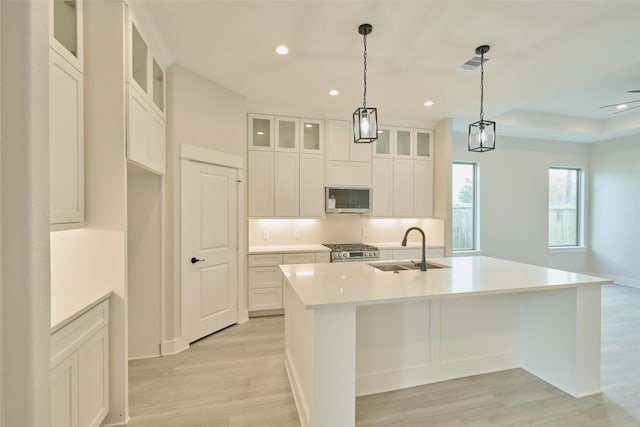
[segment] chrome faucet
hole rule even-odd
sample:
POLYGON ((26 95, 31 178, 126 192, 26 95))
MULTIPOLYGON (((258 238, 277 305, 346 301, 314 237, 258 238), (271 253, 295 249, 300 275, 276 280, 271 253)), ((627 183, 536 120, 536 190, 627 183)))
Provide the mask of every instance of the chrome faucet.
POLYGON ((401 245, 406 247, 407 243, 407 237, 410 231, 415 230, 419 232, 422 236, 422 257, 420 267, 420 271, 427 271, 426 257, 425 254, 426 250, 426 246, 425 242, 426 240, 424 231, 418 227, 411 227, 406 231, 403 239, 401 245))

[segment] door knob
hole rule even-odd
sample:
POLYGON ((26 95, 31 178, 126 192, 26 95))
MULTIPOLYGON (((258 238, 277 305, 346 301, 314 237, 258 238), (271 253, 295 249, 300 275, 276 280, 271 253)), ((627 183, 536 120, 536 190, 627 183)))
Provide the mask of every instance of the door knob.
POLYGON ((204 259, 197 259, 196 257, 192 257, 190 261, 191 261, 192 264, 194 264, 198 262, 205 261, 204 259))

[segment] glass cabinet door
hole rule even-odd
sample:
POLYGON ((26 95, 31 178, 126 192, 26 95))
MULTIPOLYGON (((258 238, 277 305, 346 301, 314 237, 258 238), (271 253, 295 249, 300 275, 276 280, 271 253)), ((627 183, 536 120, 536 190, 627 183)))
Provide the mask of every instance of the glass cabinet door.
POLYGON ((379 126, 378 129, 378 139, 374 143, 374 148, 373 157, 393 157, 392 134, 392 129, 379 126))
POLYGON ((274 120, 273 116, 250 114, 249 117, 249 133, 248 137, 249 143, 249 149, 252 150, 273 151, 274 147, 273 143, 274 139, 274 120))
POLYGON ((75 0, 54 0, 53 5, 53 36, 65 49, 75 57, 78 58, 78 21, 77 4, 75 0))
POLYGON ((147 69, 148 59, 147 55, 148 49, 147 45, 134 24, 132 24, 131 46, 132 56, 131 60, 132 62, 132 78, 140 87, 145 93, 148 93, 147 80, 147 69))
POLYGON ((276 151, 292 151, 296 152, 299 148, 298 119, 286 117, 275 117, 275 137, 276 145, 275 147, 276 151))
POLYGON ((415 130, 416 138, 415 159, 432 160, 432 132, 428 130, 418 130, 415 130))
POLYGON ((398 158, 408 158, 412 157, 412 130, 403 128, 395 128, 395 148, 394 157, 398 158))
POLYGON ((322 153, 324 149, 324 144, 323 121, 314 119, 300 119, 301 131, 300 130, 302 144, 300 150, 301 152, 316 153, 322 153))
POLYGON ((164 113, 164 101, 165 79, 165 73, 157 62, 154 57, 153 62, 153 101, 156 106, 164 113))

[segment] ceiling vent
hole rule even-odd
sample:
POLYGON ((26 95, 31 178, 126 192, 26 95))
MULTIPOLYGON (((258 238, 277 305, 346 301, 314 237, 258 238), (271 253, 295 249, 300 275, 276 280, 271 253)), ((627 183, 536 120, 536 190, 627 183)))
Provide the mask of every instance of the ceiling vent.
POLYGON ((463 64, 458 67, 458 69, 468 71, 472 71, 476 69, 480 66, 481 62, 481 61, 485 63, 489 61, 492 58, 484 56, 484 59, 482 60, 480 55, 476 55, 470 59, 463 64))

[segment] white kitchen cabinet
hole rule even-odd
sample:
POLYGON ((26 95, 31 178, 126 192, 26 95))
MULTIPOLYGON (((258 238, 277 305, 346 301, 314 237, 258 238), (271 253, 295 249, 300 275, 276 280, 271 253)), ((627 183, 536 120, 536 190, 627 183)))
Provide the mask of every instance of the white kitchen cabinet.
MULTIPOLYGON (((399 260, 409 259, 416 260, 420 260, 422 255, 422 249, 419 247, 412 247, 414 248, 392 249, 392 259, 399 260)), ((426 248, 426 258, 437 258, 444 257, 444 248, 426 248)), ((429 236, 426 236, 428 241, 429 236)))
POLYGON ((149 167, 153 170, 163 174, 166 172, 166 127, 164 119, 154 112, 150 118, 150 129, 149 152, 149 167))
POLYGON ((324 120, 302 118, 300 121, 300 153, 309 153, 320 154, 324 153, 324 147, 325 143, 324 136, 324 120))
POLYGON ((288 117, 275 117, 275 151, 294 152, 299 152, 299 139, 300 135, 299 130, 299 119, 288 117))
POLYGON ((274 174, 275 161, 273 152, 259 151, 254 151, 250 150, 248 154, 248 215, 252 217, 272 217, 274 214, 274 186, 275 172, 274 174))
POLYGON ((324 156, 320 154, 312 154, 300 153, 300 211, 299 213, 301 217, 321 217, 325 215, 324 198, 324 156))
POLYGON ((394 154, 394 148, 395 134, 393 128, 384 126, 378 126, 378 139, 373 142, 372 152, 373 158, 377 157, 392 158, 394 154))
POLYGON ((393 186, 393 210, 394 216, 403 217, 409 217, 413 216, 413 199, 414 195, 413 188, 413 160, 409 159, 393 159, 393 171, 394 175, 393 186))
POLYGON ((372 184, 373 192, 372 201, 373 205, 372 216, 379 217, 392 217, 394 214, 394 160, 390 158, 380 158, 374 157, 372 161, 372 184))
POLYGON ((84 86, 82 73, 70 63, 56 50, 49 49, 49 115, 49 155, 50 213, 50 224, 57 224, 80 223, 84 221, 84 86))
POLYGON ((295 217, 299 216, 299 195, 300 191, 299 187, 300 183, 299 160, 299 153, 275 152, 274 182, 274 215, 277 217, 295 217))
POLYGON ((327 184, 338 186, 371 186, 371 144, 363 143, 357 144, 353 142, 352 127, 350 121, 330 120, 326 120, 327 138, 327 184))
POLYGON ((402 158, 409 159, 413 158, 414 146, 414 134, 413 129, 407 128, 400 128, 396 127, 394 130, 394 138, 395 142, 394 147, 394 158, 402 158))
POLYGON ((326 181, 327 185, 336 186, 354 186, 369 187, 371 184, 371 163, 357 162, 329 161, 327 163, 327 174, 326 181))
POLYGON ((415 137, 414 142, 415 146, 413 151, 414 155, 414 159, 419 160, 433 160, 433 132, 429 130, 423 129, 414 129, 414 133, 415 137))
POLYGON ((49 46, 54 49, 57 53, 81 73, 83 72, 83 64, 84 60, 83 49, 83 0, 54 0, 49 2, 49 46))
POLYGON ((108 334, 109 305, 108 299, 72 321, 51 336, 51 423, 53 427, 62 426, 99 427, 109 411, 109 385, 108 334))
POLYGON ((429 217, 433 216, 433 161, 413 161, 413 216, 418 217, 429 217))
POLYGON ((274 151, 274 140, 275 136, 274 125, 274 116, 257 114, 248 114, 248 139, 249 143, 248 146, 249 150, 270 151, 274 151))
POLYGON ((379 259, 382 260, 392 260, 393 258, 393 250, 389 249, 379 250, 379 259))

